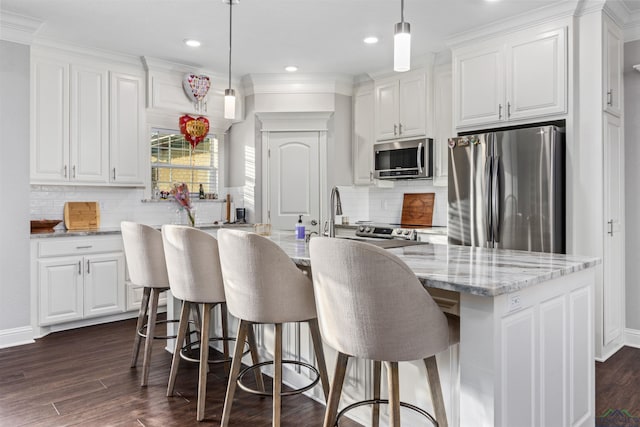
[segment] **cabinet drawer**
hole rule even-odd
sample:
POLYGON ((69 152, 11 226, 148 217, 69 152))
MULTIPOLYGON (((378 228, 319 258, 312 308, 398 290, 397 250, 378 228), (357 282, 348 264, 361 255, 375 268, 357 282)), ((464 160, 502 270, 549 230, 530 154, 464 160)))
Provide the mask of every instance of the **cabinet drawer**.
POLYGON ((38 257, 47 257, 67 255, 79 255, 95 253, 110 252, 119 252, 123 251, 123 243, 121 237, 119 236, 111 236, 107 237, 95 236, 83 238, 65 238, 67 237, 49 239, 38 243, 38 257))

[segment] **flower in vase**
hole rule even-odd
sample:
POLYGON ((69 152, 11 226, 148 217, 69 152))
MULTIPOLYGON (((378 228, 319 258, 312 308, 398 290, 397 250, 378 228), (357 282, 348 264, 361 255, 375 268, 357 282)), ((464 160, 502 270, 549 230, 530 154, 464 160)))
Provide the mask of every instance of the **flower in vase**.
POLYGON ((187 213, 189 220, 191 226, 195 226, 195 218, 192 211, 192 207, 190 199, 189 191, 188 187, 186 183, 182 183, 178 184, 174 184, 173 188, 171 189, 170 193, 174 199, 179 205, 181 209, 184 209, 187 213))

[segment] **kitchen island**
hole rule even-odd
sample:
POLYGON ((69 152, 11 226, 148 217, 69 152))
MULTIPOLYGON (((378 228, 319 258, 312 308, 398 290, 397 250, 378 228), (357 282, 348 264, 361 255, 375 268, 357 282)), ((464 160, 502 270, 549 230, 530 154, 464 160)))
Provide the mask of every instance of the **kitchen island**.
MULTIPOLYGON (((594 268, 601 260, 591 257, 488 249, 448 245, 427 244, 389 250, 406 262, 426 288, 444 290, 460 297, 453 308, 461 317, 461 343, 438 357, 450 426, 550 426, 554 425, 593 426, 595 414, 594 313, 594 268)), ((421 362, 401 364, 401 399, 430 410, 431 406, 421 362)), ((367 361, 355 361, 350 367, 342 403, 360 400, 370 395, 372 384, 370 365, 367 361)), ((310 262, 307 242, 294 240, 293 232, 276 232, 269 236, 302 268, 309 268, 310 262)), ((313 358, 307 332, 293 325, 285 335, 285 356, 313 362, 313 358)), ((272 347, 269 328, 258 330, 258 340, 263 352, 272 347)), ((358 421, 368 424, 368 411, 353 414, 358 421)), ((423 425, 423 421, 411 421, 412 413, 405 413, 406 425, 423 425)), ((300 379, 291 371, 288 381, 296 386, 300 379)), ((330 365, 334 352, 326 348, 330 365)), ((322 401, 321 393, 315 389, 315 398, 322 401)))

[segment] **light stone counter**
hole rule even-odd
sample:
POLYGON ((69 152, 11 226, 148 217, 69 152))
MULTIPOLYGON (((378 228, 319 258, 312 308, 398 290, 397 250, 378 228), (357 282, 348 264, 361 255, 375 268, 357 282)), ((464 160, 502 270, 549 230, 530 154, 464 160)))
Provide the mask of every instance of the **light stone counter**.
MULTIPOLYGON (((95 230, 68 230, 64 229, 60 230, 56 230, 49 232, 37 232, 30 235, 31 239, 53 238, 64 237, 100 236, 107 235, 121 234, 120 227, 103 227, 95 230)), ((200 224, 195 227, 207 231, 222 228, 253 228, 253 224, 200 224)), ((153 225, 154 228, 160 229, 161 225, 153 225)))

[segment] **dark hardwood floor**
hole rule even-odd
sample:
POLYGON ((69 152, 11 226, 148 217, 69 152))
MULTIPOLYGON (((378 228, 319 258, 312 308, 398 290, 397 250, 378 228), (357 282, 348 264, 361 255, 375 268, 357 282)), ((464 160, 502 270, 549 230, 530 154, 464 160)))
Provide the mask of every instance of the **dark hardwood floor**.
MULTIPOLYGON (((139 387, 142 353, 137 370, 129 368, 134 320, 129 320, 51 334, 33 344, 0 350, 0 426, 137 426, 196 426, 219 425, 226 385, 223 366, 213 366, 208 378, 206 418, 201 424, 195 421, 197 377, 197 365, 183 362, 176 384, 176 396, 165 397, 168 373, 170 366, 170 355, 163 349, 163 341, 156 342, 148 388, 139 387)), ((640 426, 640 349, 625 347, 604 363, 596 363, 596 427, 640 426)), ((239 391, 234 403, 231 426, 269 426, 271 422, 271 399, 262 399, 239 391)), ((320 426, 325 407, 304 396, 298 395, 283 399, 283 426, 320 426)), ((355 423, 345 420, 340 426, 355 427, 355 423)))
MULTIPOLYGON (((177 393, 174 397, 166 397, 166 389, 171 360, 162 340, 155 343, 148 388, 139 387, 142 358, 141 352, 137 370, 129 367, 135 320, 129 320, 51 334, 32 344, 0 350, 0 426, 122 426, 196 426, 219 425, 226 387, 223 365, 212 366, 208 379, 206 418, 202 423, 196 422, 197 364, 182 362, 175 389, 177 393)), ((229 423, 233 426, 271 426, 271 398, 260 398, 238 390, 229 423)), ((302 395, 282 398, 282 426, 319 426, 322 422, 324 406, 302 395)), ((353 427, 358 425, 346 419, 341 425, 353 427)))

